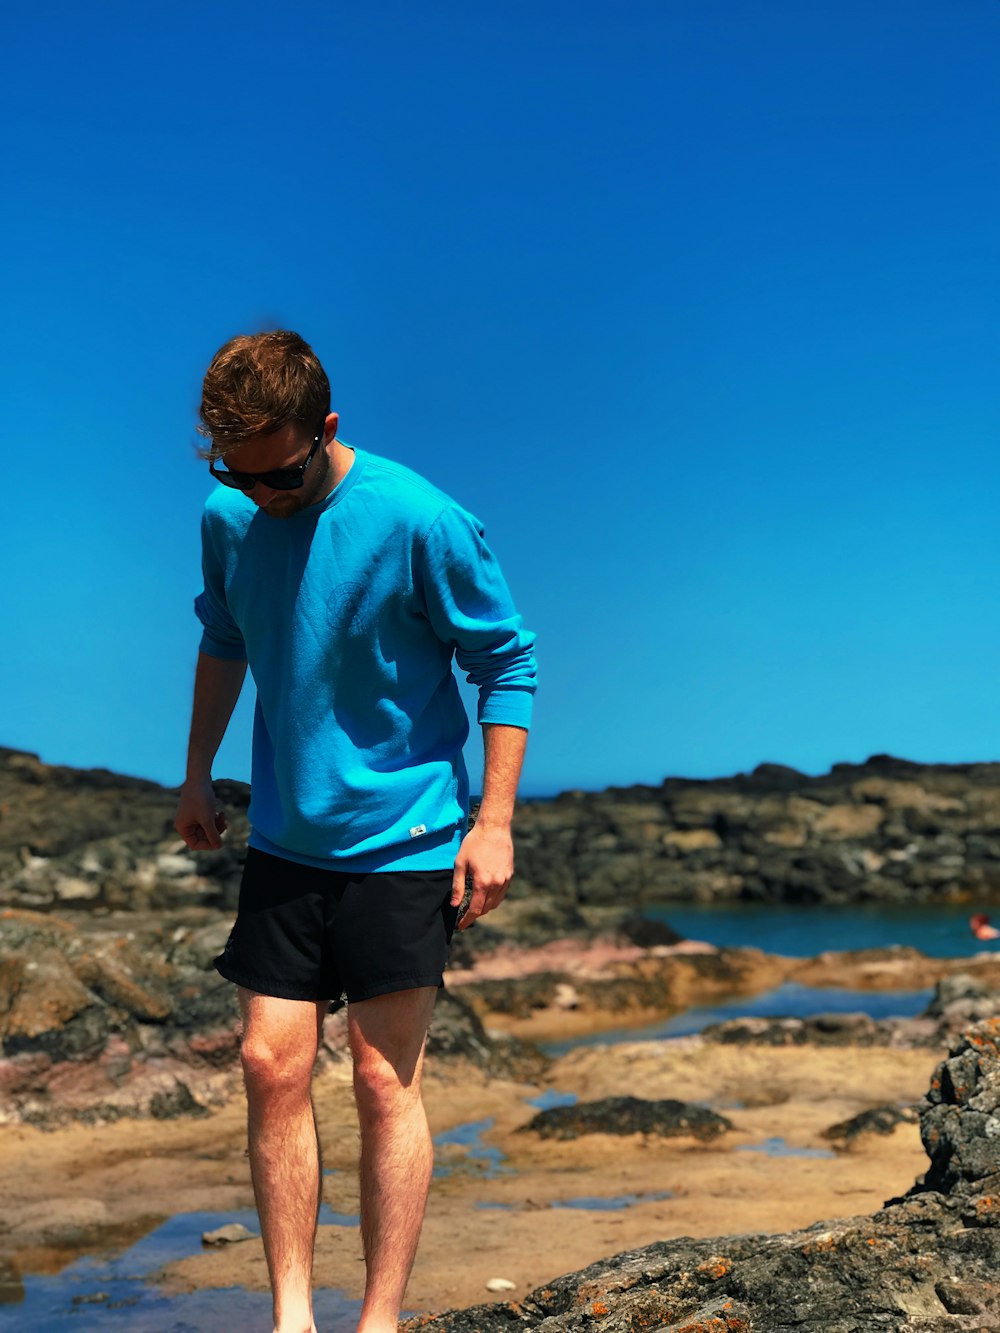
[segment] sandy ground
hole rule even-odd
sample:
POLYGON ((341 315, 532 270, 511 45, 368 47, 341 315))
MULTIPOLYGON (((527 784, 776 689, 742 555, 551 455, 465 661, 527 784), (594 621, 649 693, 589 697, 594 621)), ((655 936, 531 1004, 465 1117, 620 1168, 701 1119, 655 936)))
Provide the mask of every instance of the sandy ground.
MULTIPOLYGON (((915 1102, 944 1052, 845 1048, 765 1048, 716 1046, 694 1038, 577 1049, 554 1064, 544 1088, 489 1080, 472 1067, 428 1065, 424 1096, 435 1135, 468 1121, 494 1120, 482 1141, 505 1154, 504 1171, 490 1178, 462 1148, 442 1148, 437 1159, 452 1172, 434 1181, 422 1241, 405 1301, 409 1311, 426 1311, 490 1300, 484 1284, 495 1276, 516 1282, 516 1295, 606 1255, 661 1239, 794 1229, 822 1219, 869 1212, 908 1187, 927 1165, 915 1124, 901 1126, 889 1137, 868 1137, 851 1151, 831 1157, 777 1156, 742 1149, 778 1137, 794 1149, 829 1149, 819 1131, 873 1104, 915 1102), (709 1146, 691 1140, 593 1135, 565 1144, 515 1132, 536 1112, 525 1100, 548 1088, 575 1093, 582 1101, 626 1092, 707 1103, 734 1121, 735 1129, 709 1146), (586 1196, 648 1195, 669 1192, 615 1212, 552 1206, 586 1196)), ((0 1247, 22 1273, 54 1272, 100 1237, 126 1245, 175 1212, 252 1208, 243 1103, 239 1098, 213 1116, 196 1120, 130 1121, 104 1127, 75 1126, 52 1132, 9 1126, 0 1139, 0 1195, 5 1201, 0 1247)), ((356 1213, 357 1128, 346 1064, 318 1074, 313 1087, 323 1145, 325 1201, 338 1212, 356 1213)), ((267 1273, 260 1241, 250 1240, 171 1264, 163 1281, 173 1291, 237 1284, 266 1291, 267 1273)), ((320 1226, 316 1249, 315 1283, 360 1297, 364 1274, 357 1227, 320 1226)))

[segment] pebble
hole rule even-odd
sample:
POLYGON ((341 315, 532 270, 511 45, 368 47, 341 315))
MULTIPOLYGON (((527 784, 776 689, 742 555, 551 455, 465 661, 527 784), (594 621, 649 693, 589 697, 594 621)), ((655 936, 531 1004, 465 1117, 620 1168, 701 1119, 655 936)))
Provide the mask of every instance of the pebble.
POLYGON ((202 1242, 209 1245, 215 1245, 238 1242, 254 1238, 253 1233, 241 1224, 234 1223, 225 1225, 215 1230, 203 1233, 202 1242))
POLYGON ((504 1278, 496 1277, 488 1280, 485 1285, 487 1290, 493 1292, 498 1292, 511 1291, 516 1289, 516 1283, 504 1278))

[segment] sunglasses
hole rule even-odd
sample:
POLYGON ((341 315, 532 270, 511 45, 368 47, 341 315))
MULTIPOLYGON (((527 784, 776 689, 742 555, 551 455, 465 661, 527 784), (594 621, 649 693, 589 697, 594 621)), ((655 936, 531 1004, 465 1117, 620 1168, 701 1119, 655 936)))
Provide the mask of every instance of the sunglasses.
POLYGON ((303 486, 305 473, 317 451, 325 433, 325 420, 313 440, 312 446, 304 461, 300 464, 260 473, 243 472, 233 469, 219 470, 210 462, 210 472, 213 477, 225 485, 248 493, 259 483, 270 489, 281 491, 298 489, 303 486))

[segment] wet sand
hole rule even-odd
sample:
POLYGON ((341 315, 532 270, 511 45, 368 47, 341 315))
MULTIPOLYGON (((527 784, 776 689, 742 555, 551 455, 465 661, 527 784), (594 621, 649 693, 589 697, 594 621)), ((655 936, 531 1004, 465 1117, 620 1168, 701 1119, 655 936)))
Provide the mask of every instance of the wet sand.
MULTIPOLYGON (((490 1299, 484 1284, 494 1276, 512 1280, 518 1294, 604 1256, 658 1239, 786 1230, 823 1219, 869 1212, 910 1185, 927 1164, 915 1124, 902 1125, 890 1136, 869 1136, 848 1152, 826 1156, 775 1155, 749 1148, 780 1138, 790 1149, 832 1151, 821 1130, 875 1103, 912 1103, 922 1095, 941 1052, 870 1048, 762 1048, 715 1045, 691 1038, 576 1049, 555 1063, 543 1086, 490 1080, 472 1066, 428 1063, 424 1093, 433 1134, 492 1118, 481 1144, 504 1154, 499 1170, 459 1146, 438 1149, 438 1165, 451 1171, 434 1180, 421 1245, 405 1302, 410 1311, 428 1311, 490 1299), (573 1093, 582 1101, 622 1093, 705 1102, 734 1122, 735 1129, 708 1146, 693 1140, 593 1135, 563 1143, 515 1132, 536 1112, 525 1100, 547 1090, 573 1093), (585 1197, 666 1194, 614 1211, 552 1206, 585 1197)), ((11 1125, 0 1138, 0 1191, 6 1202, 1 1247, 23 1273, 53 1272, 102 1239, 123 1246, 176 1212, 239 1210, 254 1206, 245 1145, 245 1107, 238 1096, 224 1110, 198 1120, 130 1121, 96 1128, 76 1125, 52 1132, 11 1125)), ((318 1073, 313 1091, 324 1148, 324 1201, 339 1213, 357 1213, 357 1127, 346 1061, 318 1073)), ((162 1285, 175 1292, 237 1284, 266 1292, 267 1274, 260 1240, 254 1239, 172 1263, 162 1273, 162 1285)), ((364 1274, 357 1227, 322 1225, 317 1236, 315 1284, 361 1296, 364 1274)))

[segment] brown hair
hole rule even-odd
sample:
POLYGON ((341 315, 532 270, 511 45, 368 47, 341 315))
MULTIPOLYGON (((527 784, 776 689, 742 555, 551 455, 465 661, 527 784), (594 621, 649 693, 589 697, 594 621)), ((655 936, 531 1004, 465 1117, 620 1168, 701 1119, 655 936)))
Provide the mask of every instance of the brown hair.
POLYGON ((238 335, 221 347, 214 356, 204 378, 198 432, 211 440, 211 446, 200 450, 202 456, 213 460, 249 437, 274 433, 293 422, 313 433, 330 412, 330 388, 328 378, 313 350, 298 334, 284 329, 252 335, 238 335))

